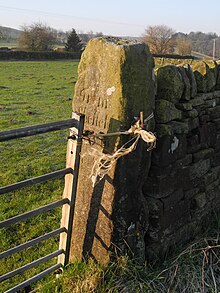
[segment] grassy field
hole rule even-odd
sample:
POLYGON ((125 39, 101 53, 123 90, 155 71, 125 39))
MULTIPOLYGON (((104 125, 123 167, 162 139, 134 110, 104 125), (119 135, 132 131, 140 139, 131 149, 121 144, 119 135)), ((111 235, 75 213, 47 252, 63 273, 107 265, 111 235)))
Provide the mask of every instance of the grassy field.
MULTIPOLYGON (((77 70, 78 62, 0 62, 0 130, 6 130, 31 125, 67 119, 71 117, 71 106, 74 87, 77 77, 77 70)), ((68 131, 58 131, 58 132, 46 134, 0 143, 0 186, 10 184, 35 176, 60 169, 65 167, 66 138, 68 131)), ((57 180, 27 188, 1 196, 0 213, 0 221, 13 216, 33 209, 61 198, 63 187, 63 180, 57 180)), ((8 249, 59 227, 60 219, 60 209, 34 217, 34 218, 0 230, 0 252, 8 249)), ((1 274, 5 273, 53 251, 58 248, 58 236, 53 239, 45 241, 41 244, 25 250, 21 253, 17 253, 0 262, 0 268, 1 274)), ((42 265, 37 268, 2 283, 0 287, 0 292, 4 292, 8 288, 18 281, 20 282, 47 267, 47 265, 42 265)), ((54 259, 49 265, 56 262, 54 259)))
POLYGON ((3 41, 1 39, 0 43, 0 47, 4 47, 13 48, 18 47, 18 42, 14 41, 9 42, 3 41))

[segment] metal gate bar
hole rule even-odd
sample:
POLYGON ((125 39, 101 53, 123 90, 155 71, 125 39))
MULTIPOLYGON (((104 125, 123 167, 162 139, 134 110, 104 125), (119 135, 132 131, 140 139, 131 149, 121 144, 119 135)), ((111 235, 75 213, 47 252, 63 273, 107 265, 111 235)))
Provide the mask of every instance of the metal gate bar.
POLYGON ((31 217, 56 208, 62 206, 63 206, 62 215, 62 220, 63 224, 57 229, 43 235, 0 253, 0 259, 5 258, 13 254, 23 250, 60 234, 60 246, 58 250, 36 260, 19 268, 7 273, 0 277, 0 282, 10 278, 17 274, 21 273, 53 258, 58 256, 58 263, 27 280, 6 291, 5 293, 12 293, 24 288, 48 274, 60 268, 62 268, 69 262, 69 255, 72 232, 72 227, 77 186, 79 168, 82 137, 84 124, 84 115, 77 113, 73 113, 72 119, 38 125, 0 132, 0 142, 18 138, 30 136, 34 135, 63 129, 70 128, 70 138, 68 142, 67 153, 67 163, 65 169, 59 170, 19 182, 0 188, 0 194, 3 194, 50 180, 59 178, 65 175, 65 185, 63 199, 38 208, 29 212, 24 213, 3 221, 0 224, 0 228, 3 228, 15 223, 26 220, 31 217))
POLYGON ((57 264, 45 270, 31 278, 23 282, 16 286, 11 289, 8 290, 4 293, 15 293, 33 283, 41 279, 48 274, 57 270, 58 269, 62 267, 62 264, 57 264))
POLYGON ((43 124, 31 126, 24 127, 16 129, 5 131, 0 132, 0 142, 25 137, 48 132, 65 129, 72 127, 74 127, 78 128, 79 126, 79 122, 75 119, 66 119, 68 120, 63 120, 61 121, 43 124))
POLYGON ((0 277, 0 282, 1 282, 10 278, 16 275, 16 274, 20 274, 24 272, 25 271, 37 266, 42 263, 52 259, 53 258, 65 252, 63 251, 65 250, 60 249, 62 250, 58 250, 39 259, 21 267, 6 274, 0 277))
POLYGON ((7 220, 0 222, 0 228, 3 228, 16 223, 23 221, 32 217, 54 209, 58 207, 62 206, 65 204, 69 204, 69 200, 66 198, 60 200, 44 206, 34 210, 22 214, 17 216, 15 216, 7 220))
POLYGON ((74 174, 74 172, 72 168, 67 168, 59 170, 49 173, 36 177, 21 181, 14 184, 8 185, 0 188, 0 195, 3 194, 21 189, 21 188, 33 186, 33 185, 45 182, 45 181, 57 179, 62 177, 67 174, 74 174))
POLYGON ((0 254, 0 259, 5 258, 13 254, 30 247, 43 241, 51 238, 64 232, 67 232, 66 228, 64 227, 60 228, 59 228, 43 235, 26 242, 8 250, 1 253, 0 254))

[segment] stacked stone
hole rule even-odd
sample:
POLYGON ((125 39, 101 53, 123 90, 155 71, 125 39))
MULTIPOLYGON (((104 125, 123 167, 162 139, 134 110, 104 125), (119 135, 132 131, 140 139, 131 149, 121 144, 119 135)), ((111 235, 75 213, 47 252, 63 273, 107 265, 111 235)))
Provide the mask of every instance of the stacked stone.
POLYGON ((183 67, 171 65, 162 67, 157 70, 157 90, 155 114, 156 126, 155 130, 158 138, 157 146, 152 155, 152 165, 143 190, 148 202, 150 215, 149 221, 150 225, 146 237, 146 250, 149 257, 166 253, 172 245, 181 244, 190 240, 204 228, 207 219, 211 216, 213 211, 218 211, 220 207, 220 189, 219 185, 220 165, 220 67, 216 62, 193 61, 191 66, 187 65, 183 67))
POLYGON ((170 64, 175 65, 191 64, 193 63, 193 59, 186 59, 170 58, 156 57, 154 59, 156 67, 157 66, 159 66, 172 65, 170 64))

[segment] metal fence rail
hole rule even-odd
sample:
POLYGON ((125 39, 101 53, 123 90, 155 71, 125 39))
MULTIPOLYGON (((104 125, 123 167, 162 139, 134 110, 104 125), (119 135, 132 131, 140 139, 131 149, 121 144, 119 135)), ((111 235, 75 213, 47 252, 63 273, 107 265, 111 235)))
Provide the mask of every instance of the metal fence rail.
POLYGON ((5 131, 0 132, 0 142, 9 140, 19 138, 36 135, 36 134, 40 134, 53 131, 65 129, 73 127, 78 128, 79 126, 79 121, 75 119, 66 119, 68 120, 63 120, 61 121, 43 124, 25 127, 11 130, 5 131))
POLYGON ((13 184, 6 186, 0 188, 0 195, 3 194, 14 191, 18 190, 25 187, 29 187, 36 184, 41 183, 42 183, 48 180, 52 180, 57 179, 64 176, 64 175, 69 174, 69 173, 74 174, 74 172, 72 168, 64 168, 66 169, 59 170, 36 177, 32 178, 13 184))
POLYGON ((5 274, 0 277, 0 282, 1 282, 10 278, 16 275, 16 274, 20 274, 27 270, 28 270, 37 266, 41 263, 48 261, 57 256, 65 252, 64 251, 63 249, 60 250, 58 250, 39 259, 21 267, 17 269, 5 274))
POLYGON ((0 255, 0 259, 5 258, 13 254, 23 250, 27 248, 31 247, 43 241, 51 238, 64 232, 66 233, 68 231, 64 228, 66 227, 63 227, 59 228, 43 235, 26 242, 17 246, 1 253, 0 255))
POLYGON ((77 113, 73 113, 73 118, 61 121, 11 130, 0 132, 0 142, 34 135, 63 129, 70 128, 70 136, 71 138, 73 133, 77 135, 74 141, 69 139, 67 149, 67 161, 65 169, 59 170, 36 177, 28 179, 6 186, 0 187, 0 194, 4 194, 47 181, 57 179, 65 176, 65 186, 62 199, 48 204, 33 210, 13 217, 0 222, 0 228, 4 228, 8 226, 28 219, 32 217, 54 209, 59 207, 63 207, 62 214, 62 222, 61 227, 57 229, 2 252, 0 255, 0 259, 5 258, 13 254, 35 245, 43 241, 51 238, 60 234, 60 240, 59 249, 49 254, 19 268, 0 276, 0 282, 4 281, 14 276, 50 260, 55 257, 58 257, 58 263, 27 280, 6 291, 8 293, 16 292, 24 288, 48 274, 60 268, 62 268, 68 263, 71 238, 74 209, 79 167, 82 136, 84 124, 84 115, 77 113))
POLYGON ((55 271, 56 270, 62 267, 62 264, 56 264, 38 274, 27 280, 12 288, 6 291, 5 293, 15 293, 33 283, 41 279, 48 274, 55 271))
POLYGON ((35 209, 29 212, 24 213, 20 215, 15 216, 9 219, 0 222, 0 228, 3 228, 16 223, 23 221, 32 217, 43 213, 64 205, 65 204, 69 204, 69 200, 66 198, 60 200, 44 206, 37 209, 35 209))

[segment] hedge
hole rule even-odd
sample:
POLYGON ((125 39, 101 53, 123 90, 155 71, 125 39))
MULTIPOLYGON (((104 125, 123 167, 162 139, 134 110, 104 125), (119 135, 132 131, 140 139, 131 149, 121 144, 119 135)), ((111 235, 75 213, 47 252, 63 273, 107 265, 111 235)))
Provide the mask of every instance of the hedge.
POLYGON ((61 52, 51 51, 43 52, 23 51, 0 51, 0 60, 23 60, 27 61, 36 60, 51 60, 70 59, 80 59, 81 55, 81 53, 75 52, 61 52))

